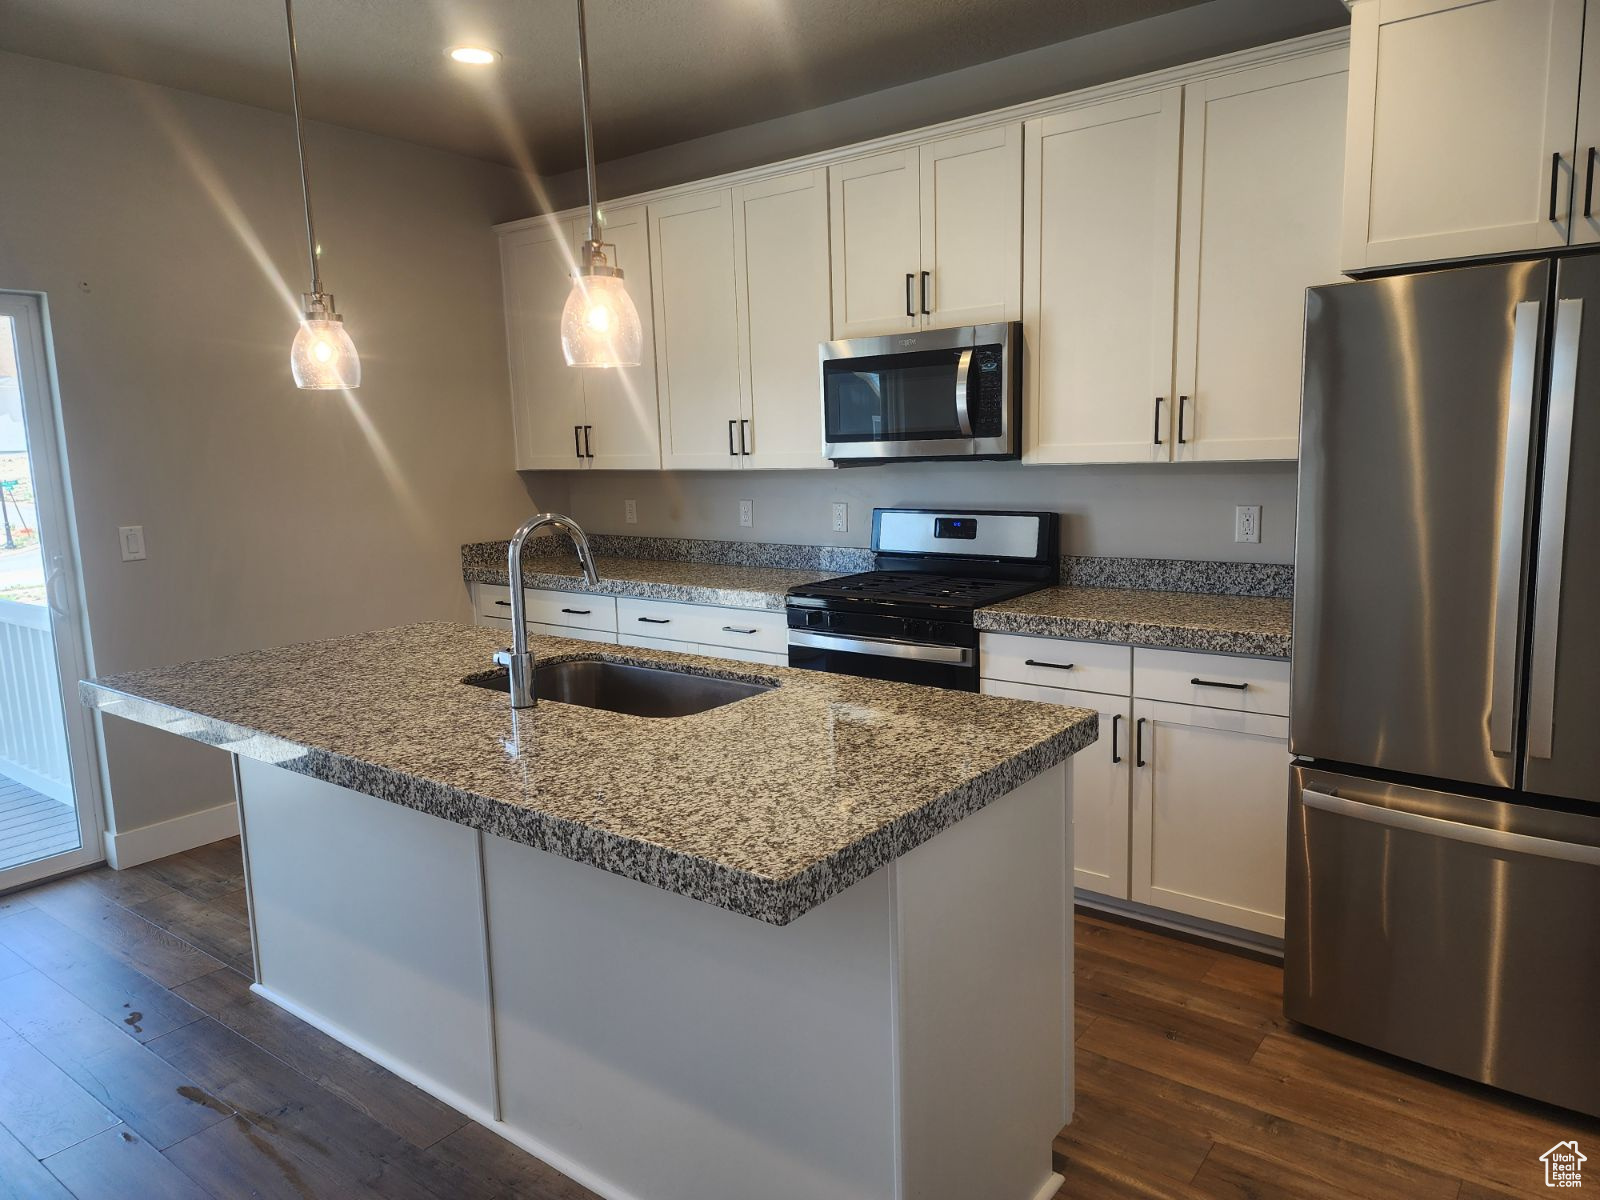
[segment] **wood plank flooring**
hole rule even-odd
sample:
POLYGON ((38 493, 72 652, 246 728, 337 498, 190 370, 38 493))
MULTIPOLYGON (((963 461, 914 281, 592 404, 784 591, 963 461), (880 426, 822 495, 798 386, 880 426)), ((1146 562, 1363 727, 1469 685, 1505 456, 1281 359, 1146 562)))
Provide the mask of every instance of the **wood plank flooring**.
MULTIPOLYGON (((595 1200, 594 1195, 464 1116, 249 992, 250 951, 237 839, 122 872, 99 869, 0 898, 0 1200, 125 1200, 130 1197, 451 1200, 595 1200)), ((1538 1156, 1560 1139, 1600 1144, 1600 1123, 1436 1075, 1287 1026, 1281 1015, 1281 971, 1268 964, 1087 915, 1078 916, 1078 1091, 1075 1119, 1054 1142, 1063 1200, 1122 1198, 1278 1200, 1490 1200, 1546 1194, 1538 1156)))
POLYGON ((8 777, 0 775, 0 870, 24 864, 77 848, 80 843, 75 809, 41 794, 8 777))

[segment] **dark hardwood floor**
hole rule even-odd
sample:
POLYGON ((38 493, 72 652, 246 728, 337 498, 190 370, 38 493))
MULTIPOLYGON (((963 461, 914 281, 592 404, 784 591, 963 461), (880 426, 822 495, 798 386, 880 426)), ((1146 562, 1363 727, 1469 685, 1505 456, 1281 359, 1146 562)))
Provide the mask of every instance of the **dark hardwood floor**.
MULTIPOLYGON (((235 839, 119 873, 100 869, 0 898, 0 1200, 191 1198, 338 1198, 592 1200, 591 1194, 482 1127, 250 992, 250 949, 239 847, 235 839)), ((1075 1119, 1054 1143, 1066 1197, 1474 1200, 1546 1194, 1538 1156, 1560 1139, 1600 1140, 1599 1123, 1453 1081, 1287 1027, 1280 1013, 1281 972, 1268 964, 1081 914, 1078 920, 1078 1091, 1075 1119)))

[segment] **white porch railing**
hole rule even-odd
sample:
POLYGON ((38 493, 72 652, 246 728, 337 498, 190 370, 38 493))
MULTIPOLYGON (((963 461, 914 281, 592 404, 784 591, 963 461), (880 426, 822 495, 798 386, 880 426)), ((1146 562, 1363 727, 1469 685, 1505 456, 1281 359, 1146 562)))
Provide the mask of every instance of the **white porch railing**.
POLYGON ((48 607, 0 599, 0 774, 64 804, 72 804, 72 788, 58 671, 48 607))

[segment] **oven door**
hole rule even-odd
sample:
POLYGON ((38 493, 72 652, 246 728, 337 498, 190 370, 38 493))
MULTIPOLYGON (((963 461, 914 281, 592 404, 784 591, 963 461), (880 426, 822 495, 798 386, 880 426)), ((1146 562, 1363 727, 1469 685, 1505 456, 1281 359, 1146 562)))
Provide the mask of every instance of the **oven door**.
POLYGON ((976 648, 790 629, 788 649, 790 667, 898 682, 973 692, 980 690, 976 648))
POLYGON ((825 456, 840 461, 898 458, 1015 457, 1018 416, 1011 398, 1014 389, 1015 335, 1010 325, 995 325, 825 343, 820 347, 825 456))

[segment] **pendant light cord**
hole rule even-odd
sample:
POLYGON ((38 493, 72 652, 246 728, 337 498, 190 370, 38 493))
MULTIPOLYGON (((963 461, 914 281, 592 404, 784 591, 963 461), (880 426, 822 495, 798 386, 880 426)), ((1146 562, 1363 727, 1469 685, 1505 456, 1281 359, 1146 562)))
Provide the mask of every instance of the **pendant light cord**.
POLYGON ((586 172, 589 201, 589 228, 588 239, 590 243, 598 244, 600 239, 594 144, 590 110, 590 97, 586 35, 585 6, 584 0, 577 0, 577 17, 581 110, 585 144, 586 172))
POLYGON ((320 296, 322 291, 312 208, 308 167, 305 149, 298 85, 297 41, 295 31, 292 0, 284 0, 290 64, 292 109, 301 177, 311 281, 311 294, 320 296))

